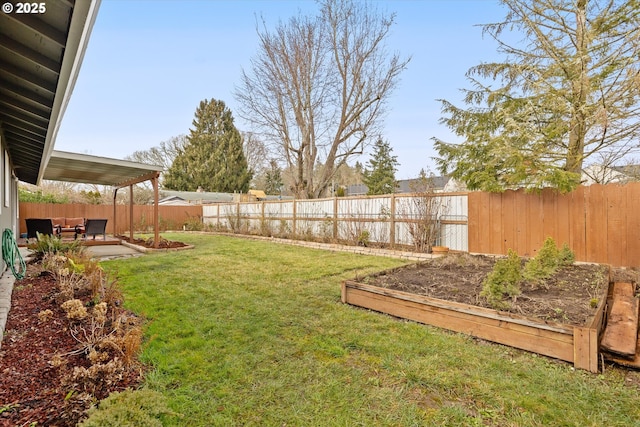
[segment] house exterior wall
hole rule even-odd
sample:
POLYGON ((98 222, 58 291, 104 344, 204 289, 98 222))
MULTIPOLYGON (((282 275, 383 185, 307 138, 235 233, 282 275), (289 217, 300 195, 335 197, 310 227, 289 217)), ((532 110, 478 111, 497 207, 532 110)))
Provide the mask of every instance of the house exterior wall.
MULTIPOLYGON (((5 229, 10 229, 16 238, 18 232, 17 228, 18 220, 18 183, 14 176, 13 169, 10 162, 3 139, 2 140, 0 154, 0 232, 4 232, 5 229)), ((0 269, 3 273, 7 268, 7 266, 3 259, 0 259, 0 269)))

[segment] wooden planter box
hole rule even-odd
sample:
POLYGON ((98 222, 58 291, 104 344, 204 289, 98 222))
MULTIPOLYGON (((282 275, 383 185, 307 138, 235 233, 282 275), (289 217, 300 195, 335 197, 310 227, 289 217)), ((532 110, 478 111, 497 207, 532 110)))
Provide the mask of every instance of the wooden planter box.
POLYGON ((342 302, 430 325, 454 331, 573 363, 575 367, 598 373, 599 340, 604 324, 606 298, 602 298, 593 318, 587 325, 580 327, 551 322, 547 322, 481 307, 454 302, 363 284, 355 281, 347 280, 342 283, 342 302))

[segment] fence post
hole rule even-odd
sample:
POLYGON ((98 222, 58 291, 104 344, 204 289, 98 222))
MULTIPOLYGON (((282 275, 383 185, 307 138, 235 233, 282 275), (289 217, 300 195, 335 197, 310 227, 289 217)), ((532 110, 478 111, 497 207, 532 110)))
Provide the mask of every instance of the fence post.
POLYGON ((333 217, 334 217, 333 224, 333 238, 334 242, 337 242, 338 238, 338 200, 336 196, 334 196, 333 217))
POLYGON ((390 247, 394 249, 395 241, 395 226, 396 204, 396 198, 395 194, 391 194, 390 199, 390 231, 389 236, 390 242, 390 247))
POLYGON ((237 202, 237 214, 236 212, 237 219, 236 217, 237 223, 236 221, 237 231, 235 232, 240 232, 240 220, 241 216, 240 209, 240 202, 237 202))
POLYGON ((292 229, 292 235, 295 237, 297 234, 296 225, 297 219, 296 221, 297 213, 297 201, 294 197, 293 202, 293 210, 292 229))

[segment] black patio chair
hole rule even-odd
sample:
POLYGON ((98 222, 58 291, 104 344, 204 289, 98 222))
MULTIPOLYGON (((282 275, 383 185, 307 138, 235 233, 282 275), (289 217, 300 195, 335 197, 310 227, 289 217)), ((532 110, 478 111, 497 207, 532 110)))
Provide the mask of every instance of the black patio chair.
POLYGON ((93 236, 93 240, 95 240, 96 235, 103 235, 103 239, 106 240, 106 229, 107 219, 87 219, 85 223, 83 235, 85 239, 89 236, 93 236))
POLYGON ((54 236, 52 235, 58 234, 55 230, 52 220, 49 218, 25 218, 27 230, 27 239, 32 238, 37 238, 37 233, 54 236))

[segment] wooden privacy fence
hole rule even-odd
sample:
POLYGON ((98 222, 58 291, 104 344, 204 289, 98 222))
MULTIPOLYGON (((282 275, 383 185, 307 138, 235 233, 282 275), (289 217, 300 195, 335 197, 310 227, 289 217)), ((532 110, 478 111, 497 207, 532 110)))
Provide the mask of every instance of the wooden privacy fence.
POLYGON ((566 242, 575 253, 578 261, 605 263, 615 266, 640 267, 640 183, 630 183, 625 185, 610 184, 579 187, 569 194, 560 194, 548 189, 538 194, 527 194, 523 190, 509 191, 499 194, 476 192, 469 193, 468 246, 470 252, 494 254, 506 254, 509 248, 515 250, 519 255, 534 256, 547 237, 552 237, 559 246, 566 242))
MULTIPOLYGON (((534 256, 548 237, 553 237, 559 245, 567 243, 574 252, 578 261, 605 263, 617 266, 640 267, 640 183, 630 183, 625 185, 595 185, 579 188, 569 194, 560 194, 548 189, 538 193, 526 193, 522 190, 499 193, 437 193, 435 218, 439 232, 436 243, 460 251, 491 254, 506 254, 509 248, 524 256, 534 256)), ((301 200, 227 203, 199 206, 159 206, 159 221, 161 230, 181 229, 184 223, 199 217, 206 224, 239 232, 278 235, 299 238, 356 241, 366 230, 369 242, 413 246, 413 239, 410 225, 419 221, 419 196, 411 194, 301 200)), ((113 205, 99 205, 20 203, 20 233, 26 232, 25 218, 69 217, 108 218, 107 233, 113 234, 113 205)), ((149 231, 153 220, 153 205, 134 205, 133 210, 135 231, 149 231)), ((128 231, 130 206, 117 205, 117 235, 128 231)))
MULTIPOLYGON (((130 205, 116 205, 116 222, 117 230, 113 230, 113 222, 114 209, 112 205, 66 204, 21 203, 19 204, 20 233, 26 233, 25 218, 77 217, 90 218, 104 218, 108 219, 106 230, 108 234, 122 234, 128 231, 130 222, 130 205)), ((202 206, 159 206, 159 227, 161 231, 170 230, 181 230, 184 224, 194 218, 202 218, 202 206)), ((134 231, 153 231, 153 205, 133 205, 134 231)))
MULTIPOLYGON (((412 246, 415 229, 411 225, 420 222, 424 216, 423 207, 424 196, 413 194, 393 194, 391 195, 347 197, 319 199, 251 202, 222 203, 203 206, 203 221, 212 226, 241 232, 326 240, 339 240, 357 242, 366 235, 366 241, 387 244, 391 246, 398 245, 412 246)), ((435 202, 432 218, 439 231, 435 243, 461 251, 467 251, 467 193, 436 193, 433 197, 435 202)))

